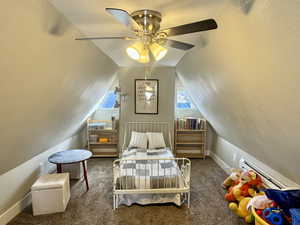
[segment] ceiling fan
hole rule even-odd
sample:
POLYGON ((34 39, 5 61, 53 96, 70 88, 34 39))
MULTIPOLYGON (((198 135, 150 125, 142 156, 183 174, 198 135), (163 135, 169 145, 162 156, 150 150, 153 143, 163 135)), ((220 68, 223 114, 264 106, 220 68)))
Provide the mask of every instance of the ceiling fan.
POLYGON ((168 39, 168 37, 215 29, 217 28, 217 24, 214 19, 208 19, 196 22, 178 26, 160 30, 161 13, 157 11, 146 9, 136 11, 130 14, 125 10, 114 8, 106 8, 106 11, 116 18, 120 22, 132 30, 136 36, 132 37, 109 37, 87 36, 76 37, 75 40, 86 40, 109 39, 116 39, 136 41, 133 45, 129 46, 126 51, 131 58, 141 63, 149 63, 152 56, 157 61, 161 59, 166 55, 167 51, 166 47, 170 47, 182 50, 188 50, 194 47, 194 45, 174 40, 168 39))

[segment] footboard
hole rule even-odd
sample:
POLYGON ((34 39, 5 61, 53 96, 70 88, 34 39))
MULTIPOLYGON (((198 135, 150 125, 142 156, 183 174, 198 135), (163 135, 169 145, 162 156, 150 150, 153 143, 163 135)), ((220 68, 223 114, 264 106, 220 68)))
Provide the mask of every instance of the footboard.
POLYGON ((189 207, 190 197, 190 179, 191 163, 189 159, 185 158, 141 158, 135 159, 118 159, 113 162, 113 201, 114 209, 118 208, 118 196, 124 194, 152 194, 175 193, 180 193, 184 195, 189 207))

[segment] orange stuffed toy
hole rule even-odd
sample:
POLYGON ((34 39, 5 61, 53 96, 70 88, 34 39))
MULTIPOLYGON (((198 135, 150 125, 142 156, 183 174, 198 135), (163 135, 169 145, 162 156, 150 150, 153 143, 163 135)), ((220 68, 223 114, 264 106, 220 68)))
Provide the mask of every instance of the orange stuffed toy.
POLYGON ((261 177, 253 171, 251 170, 249 171, 247 172, 249 172, 251 177, 251 182, 250 180, 249 184, 251 187, 256 189, 261 188, 263 187, 263 183, 261 177))
POLYGON ((237 184, 229 188, 228 192, 225 195, 225 199, 231 202, 234 201, 241 201, 244 197, 251 196, 255 196, 256 192, 253 188, 257 189, 261 184, 261 178, 253 171, 245 171, 247 172, 242 172, 242 173, 239 180, 237 184))

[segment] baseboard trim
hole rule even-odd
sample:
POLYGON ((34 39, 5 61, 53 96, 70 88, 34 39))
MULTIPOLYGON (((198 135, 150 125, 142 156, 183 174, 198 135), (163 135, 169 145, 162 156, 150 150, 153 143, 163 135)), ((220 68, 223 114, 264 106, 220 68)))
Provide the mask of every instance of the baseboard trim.
POLYGON ((231 167, 221 159, 221 158, 211 151, 210 152, 209 157, 211 157, 224 171, 228 174, 232 173, 231 172, 231 167))
POLYGON ((1 225, 5 225, 9 222, 20 213, 29 205, 31 204, 31 193, 29 193, 25 195, 25 197, 17 202, 11 207, 2 214, 0 216, 0 223, 1 225))
MULTIPOLYGON (((278 172, 270 168, 270 167, 251 156, 246 157, 243 159, 247 159, 247 161, 254 165, 269 176, 269 177, 273 177, 272 178, 279 181, 279 183, 284 184, 284 188, 295 188, 299 189, 299 187, 300 185, 292 181, 284 176, 278 172)), ((226 163, 218 156, 213 152, 211 151, 209 156, 229 175, 231 172, 231 167, 226 163)), ((265 181, 263 178, 266 186, 272 188, 278 188, 275 186, 270 186, 270 183, 265 181)), ((244 154, 243 157, 245 156, 244 154)), ((242 167, 237 167, 240 168, 242 167)))

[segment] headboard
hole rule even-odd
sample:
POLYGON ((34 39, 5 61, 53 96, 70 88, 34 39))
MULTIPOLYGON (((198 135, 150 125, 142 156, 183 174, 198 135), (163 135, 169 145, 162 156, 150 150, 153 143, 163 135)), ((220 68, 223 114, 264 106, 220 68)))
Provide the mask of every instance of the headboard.
POLYGON ((172 150, 171 135, 168 122, 129 122, 126 124, 125 131, 123 146, 122 151, 127 148, 128 145, 131 138, 131 133, 132 131, 141 132, 159 132, 163 133, 164 139, 167 146, 168 147, 172 150))

